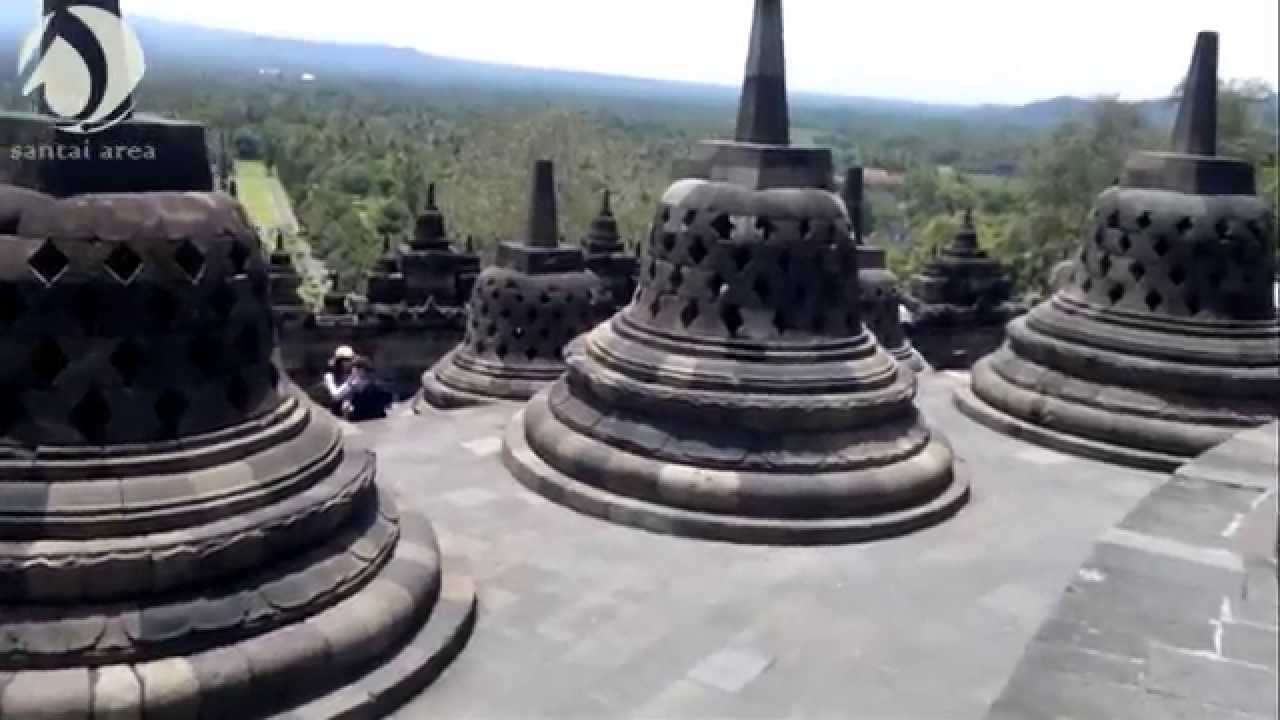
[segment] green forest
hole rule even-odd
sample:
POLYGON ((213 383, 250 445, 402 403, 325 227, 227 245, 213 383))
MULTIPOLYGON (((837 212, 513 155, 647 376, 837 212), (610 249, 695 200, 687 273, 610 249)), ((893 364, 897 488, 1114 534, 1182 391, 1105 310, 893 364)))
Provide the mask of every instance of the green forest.
MULTIPOLYGON (((294 78, 242 74, 232 78, 191 72, 149 76, 137 98, 140 109, 208 124, 215 149, 223 139, 238 159, 259 162, 284 185, 314 256, 336 272, 341 289, 356 291, 387 243, 408 238, 425 201, 428 182, 438 184, 438 202, 459 245, 470 237, 481 252, 520 235, 531 163, 543 157, 556 161, 562 231, 569 241, 579 240, 598 208, 601 190, 612 190, 613 207, 628 244, 646 235, 656 202, 673 177, 674 167, 699 139, 730 136, 735 112, 727 104, 558 97, 528 93, 416 87, 393 82, 302 82, 294 78)), ((829 107, 793 107, 793 141, 832 146, 839 170, 854 163, 885 170, 893 182, 869 184, 867 222, 872 239, 889 248, 892 269, 906 278, 957 230, 959 212, 973 207, 984 247, 1010 267, 1022 292, 1042 292, 1052 266, 1070 253, 1094 196, 1116 177, 1129 151, 1164 148, 1169 134, 1138 107, 1102 96, 1054 128, 1040 129, 943 117, 913 117, 829 107)), ((1274 89, 1259 81, 1226 81, 1220 92, 1220 147, 1223 153, 1248 158, 1259 168, 1259 192, 1275 202, 1277 187, 1274 110, 1261 108, 1274 89)))

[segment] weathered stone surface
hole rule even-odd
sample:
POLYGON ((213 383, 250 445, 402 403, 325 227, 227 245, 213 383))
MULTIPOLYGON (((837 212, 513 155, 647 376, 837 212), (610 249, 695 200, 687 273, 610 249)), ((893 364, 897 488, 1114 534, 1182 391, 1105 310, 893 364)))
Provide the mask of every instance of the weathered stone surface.
POLYGON ((638 268, 638 259, 628 253, 619 233, 617 222, 611 210, 609 190, 602 194, 600 213, 593 220, 588 233, 581 242, 585 255, 586 267, 600 278, 604 286, 599 301, 596 313, 602 321, 624 307, 631 299, 635 291, 638 268))
MULTIPOLYGON (((1098 195, 1090 228, 1075 259, 1071 280, 1046 302, 1009 325, 1007 345, 975 366, 971 391, 957 396, 966 412, 990 425, 1066 450, 1144 467, 1170 469, 1222 442, 1239 429, 1268 423, 1280 405, 1280 330, 1272 288, 1276 241, 1273 214, 1255 194, 1252 168, 1240 161, 1193 153, 1196 147, 1212 147, 1212 122, 1196 120, 1194 138, 1181 128, 1175 135, 1175 153, 1135 153, 1117 184, 1098 195)), ((1216 67, 1216 41, 1202 33, 1188 87, 1215 83, 1197 76, 1216 67)), ((1212 108, 1190 109, 1189 105, 1217 102, 1213 93, 1188 93, 1182 116, 1211 118, 1212 108)))
POLYGON ((461 344, 423 376, 423 390, 419 401, 441 409, 498 400, 526 400, 564 372, 565 346, 600 320, 603 286, 599 277, 587 269, 582 249, 558 245, 558 237, 552 163, 546 160, 535 163, 529 206, 529 221, 524 242, 500 244, 496 263, 477 278, 468 308, 466 333, 461 344))
MULTIPOLYGON (((679 180, 665 193, 643 253, 638 291, 630 305, 581 339, 567 359, 568 374, 533 399, 508 430, 504 460, 519 480, 537 491, 587 513, 655 530, 746 542, 810 543, 859 540, 911 530, 946 517, 967 499, 967 483, 953 473, 951 449, 924 425, 914 406, 915 374, 898 366, 863 326, 857 259, 845 205, 832 190, 829 151, 762 144, 720 145, 715 148, 709 178, 679 180), (788 167, 786 184, 774 169, 788 167)), ((758 5, 739 136, 778 135, 768 102, 781 82, 780 3, 761 0, 758 5)))

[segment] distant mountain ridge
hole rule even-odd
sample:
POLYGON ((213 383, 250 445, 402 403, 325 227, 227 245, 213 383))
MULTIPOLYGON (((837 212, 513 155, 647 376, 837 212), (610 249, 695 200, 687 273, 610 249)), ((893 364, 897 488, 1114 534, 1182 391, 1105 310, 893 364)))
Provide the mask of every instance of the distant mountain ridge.
MULTIPOLYGON (((136 16, 132 18, 153 67, 196 67, 210 70, 255 73, 260 69, 275 69, 295 77, 309 72, 323 79, 359 77, 391 80, 431 87, 454 87, 621 98, 652 98, 679 102, 724 103, 737 101, 738 88, 686 82, 612 76, 585 72, 530 68, 440 57, 410 49, 364 44, 326 43, 264 36, 174 23, 136 16)), ((1020 105, 952 105, 879 98, 793 93, 793 103, 799 108, 843 109, 913 117, 950 117, 1036 128, 1049 127, 1088 110, 1093 101, 1075 97, 1061 97, 1020 105)), ((34 25, 35 15, 10 6, 0 11, 0 47, 15 57, 20 38, 34 25)), ((1138 103, 1148 118, 1158 125, 1171 125, 1174 109, 1166 99, 1138 103)))

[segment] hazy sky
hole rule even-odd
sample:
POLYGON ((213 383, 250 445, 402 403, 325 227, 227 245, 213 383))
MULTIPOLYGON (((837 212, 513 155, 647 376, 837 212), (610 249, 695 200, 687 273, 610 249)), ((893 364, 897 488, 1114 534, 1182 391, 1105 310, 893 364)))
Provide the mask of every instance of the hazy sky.
MULTIPOLYGON (((1185 72, 1197 30, 1221 32, 1220 74, 1224 77, 1258 77, 1277 85, 1278 0, 790 0, 784 4, 789 75, 792 89, 941 102, 1024 102, 1061 95, 1119 94, 1130 99, 1165 96, 1185 72)), ((167 0, 122 0, 128 13, 287 37, 403 46, 445 56, 533 66, 736 85, 741 79, 752 0, 167 0)), ((7 4, 38 0, 0 0, 7 4)))

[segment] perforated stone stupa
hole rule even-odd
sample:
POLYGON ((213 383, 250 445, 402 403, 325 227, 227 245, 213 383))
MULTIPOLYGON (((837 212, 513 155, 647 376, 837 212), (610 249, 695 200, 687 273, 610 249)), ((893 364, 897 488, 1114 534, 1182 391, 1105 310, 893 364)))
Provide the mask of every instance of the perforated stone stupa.
POLYGON ((1199 34, 1173 136, 1173 152, 1139 152, 1131 156, 1117 185, 1102 192, 1096 201, 1091 229, 1081 242, 1072 279, 1049 300, 1009 325, 1009 343, 974 367, 971 390, 956 397, 962 410, 997 429, 1065 450, 1122 463, 1168 471, 1247 427, 1268 423, 1280 406, 1280 336, 1271 284, 1275 268, 1276 232, 1267 203, 1255 195, 1254 169, 1245 162, 1216 155, 1217 35, 1199 34))
POLYGON ((549 160, 539 160, 533 168, 525 241, 500 243, 495 264, 485 269, 477 280, 468 307, 467 331, 461 344, 423 375, 423 390, 419 401, 438 408, 452 408, 500 399, 525 401, 563 373, 566 345, 597 322, 597 308, 602 289, 601 279, 586 269, 582 249, 560 244, 553 167, 549 160))
POLYGON ((952 240, 911 281, 904 301, 912 313, 911 340, 930 365, 938 369, 968 368, 977 360, 995 350, 1004 340, 1005 324, 1014 317, 1026 311, 1026 305, 1013 299, 1013 282, 1006 270, 980 247, 971 211, 965 210, 961 227, 952 240))
POLYGON ((912 530, 945 518, 967 499, 967 485, 953 473, 951 449, 923 422, 914 405, 915 377, 879 347, 862 323, 855 248, 845 207, 834 191, 830 150, 789 145, 780 0, 757 0, 736 141, 704 143, 709 178, 677 181, 664 195, 644 251, 638 292, 631 305, 584 337, 580 350, 570 355, 568 374, 532 400, 508 428, 503 459, 518 479, 536 491, 583 512, 661 532, 757 543, 814 543, 857 540, 912 530))
POLYGON ((638 259, 628 253, 620 235, 617 221, 612 211, 609 190, 602 193, 600 212, 593 220, 586 236, 581 242, 585 255, 587 268, 601 278, 604 288, 600 298, 599 319, 604 320, 625 306, 631 299, 635 291, 638 268, 638 259))
POLYGON ((849 213, 858 255, 858 280, 861 297, 861 311, 864 322, 884 348, 897 360, 915 372, 922 372, 927 368, 923 359, 911 344, 901 321, 902 298, 898 278, 888 269, 885 250, 862 239, 863 187, 863 172, 861 167, 853 167, 846 172, 841 194, 849 213))
POLYGON ((205 192, 73 193, 67 199, 30 202, 0 241, 0 690, 0 717, 6 718, 259 717, 291 709, 298 718, 383 715, 428 683, 465 643, 474 615, 474 591, 457 566, 441 557, 431 525, 378 486, 374 454, 345 436, 333 418, 307 401, 279 369, 273 332, 269 267, 241 206, 226 194, 205 192))

